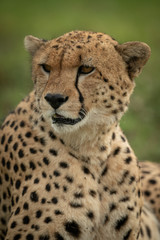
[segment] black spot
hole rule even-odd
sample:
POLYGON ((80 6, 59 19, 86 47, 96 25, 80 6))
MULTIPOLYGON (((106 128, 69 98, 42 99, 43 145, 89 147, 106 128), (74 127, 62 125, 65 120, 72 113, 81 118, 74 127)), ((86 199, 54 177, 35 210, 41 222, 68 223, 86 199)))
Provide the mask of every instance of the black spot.
POLYGON ((130 198, 128 197, 124 197, 120 199, 119 202, 126 202, 130 200, 130 198))
POLYGON ((125 163, 128 164, 133 160, 131 159, 133 158, 129 157, 125 159, 125 163))
POLYGON ((119 110, 116 109, 112 110, 113 115, 114 114, 117 114, 119 112, 117 111, 119 110))
POLYGON ((25 176, 25 181, 27 181, 31 179, 32 177, 32 175, 30 174, 25 176))
POLYGON ((21 181, 19 180, 17 180, 15 184, 16 189, 19 189, 21 184, 21 181))
POLYGON ((85 196, 81 193, 75 193, 74 196, 76 198, 83 198, 85 196))
POLYGON ((53 172, 53 174, 54 176, 59 177, 60 176, 60 172, 56 170, 53 172))
POLYGON ((24 157, 24 153, 22 149, 20 149, 18 153, 19 157, 19 158, 23 158, 24 157))
POLYGON ((153 179, 149 179, 148 183, 149 181, 149 183, 154 185, 155 183, 156 185, 157 181, 153 179))
POLYGON ((44 156, 43 161, 46 165, 49 165, 49 159, 46 157, 45 158, 44 156))
POLYGON ((54 211, 55 215, 62 215, 63 214, 60 210, 56 210, 54 211))
POLYGON ((141 192, 139 188, 138 190, 138 195, 139 199, 141 195, 141 192))
POLYGON ((27 234, 26 239, 27 240, 34 240, 34 236, 31 234, 27 234))
POLYGON ((108 79, 104 78, 104 80, 103 78, 104 82, 108 82, 108 79))
POLYGON ((49 183, 48 183, 45 188, 47 192, 48 190, 48 193, 51 189, 51 187, 49 183))
POLYGON ((131 185, 135 180, 135 176, 131 176, 130 179, 129 184, 131 185))
POLYGON ((55 140, 57 138, 53 133, 52 131, 49 131, 49 137, 53 140, 55 140))
POLYGON ((30 161, 29 165, 32 170, 34 170, 36 168, 35 164, 31 161, 30 161))
POLYGON ((35 178, 34 183, 34 184, 38 184, 40 180, 38 179, 40 178, 35 178))
POLYGON ((35 136, 34 139, 35 142, 38 142, 39 140, 37 136, 35 136))
POLYGON ((15 228, 17 225, 18 224, 14 221, 12 222, 10 227, 13 228, 15 228))
POLYGON ((47 177, 47 175, 43 170, 42 175, 42 177, 45 178, 47 177))
POLYGON ((56 240, 64 240, 64 238, 57 232, 56 231, 54 235, 56 240))
POLYGON ((116 135, 115 135, 114 131, 112 135, 112 140, 115 140, 116 135))
POLYGON ((8 174, 5 174, 5 179, 8 183, 9 180, 9 178, 8 174))
POLYGON ((116 230, 120 230, 122 226, 123 227, 124 226, 128 219, 128 215, 126 215, 117 220, 115 224, 115 228, 116 230))
POLYGON ((32 133, 30 132, 28 132, 24 135, 28 138, 30 138, 32 135, 32 133))
POLYGON ((28 216, 25 216, 23 219, 23 224, 29 224, 30 220, 28 216))
POLYGON ((2 179, 0 175, 0 185, 2 185, 2 179))
POLYGON ((106 215, 104 220, 104 224, 106 224, 109 220, 109 219, 108 215, 106 215))
POLYGON ((38 202, 38 198, 39 199, 37 194, 34 190, 34 192, 31 192, 30 197, 31 201, 36 202, 38 202))
POLYGON ((92 190, 89 190, 89 194, 93 197, 96 197, 96 191, 92 190))
POLYGON ((106 150, 106 146, 101 146, 100 151, 102 151, 102 152, 106 150))
POLYGON ((69 221, 64 224, 65 226, 65 230, 72 236, 76 238, 79 238, 80 234, 81 234, 80 227, 77 223, 77 222, 73 220, 71 221, 69 223, 69 221))
POLYGON ((90 171, 87 167, 83 166, 82 165, 82 169, 85 174, 90 174, 90 171))
POLYGON ((58 199, 55 197, 53 197, 51 201, 52 201, 53 204, 57 204, 58 203, 58 199))
POLYGON ((144 234, 144 233, 142 228, 140 228, 140 233, 143 238, 144 234))
POLYGON ((42 204, 45 204, 46 202, 46 198, 42 198, 41 201, 42 204))
POLYGON ((94 217, 94 213, 91 211, 90 211, 87 213, 87 217, 91 219, 91 221, 94 217))
POLYGON ((12 142, 13 138, 12 134, 8 139, 8 144, 10 144, 12 142))
POLYGON ((42 215, 42 211, 40 210, 39 209, 36 213, 36 218, 40 218, 42 215))
POLYGON ((114 90, 114 87, 111 85, 109 85, 109 89, 112 90, 114 90))
POLYGON ((134 211, 134 207, 129 207, 128 205, 127 209, 130 211, 134 211))
POLYGON ((7 213, 5 212, 7 212, 7 208, 6 205, 3 205, 2 208, 3 212, 7 213))
POLYGON ((48 223, 52 222, 52 218, 50 217, 46 217, 44 220, 44 222, 48 224, 48 223))
POLYGON ((63 186, 63 191, 66 192, 67 192, 68 188, 65 186, 63 186))
POLYGON ((66 179, 69 183, 73 183, 73 178, 69 176, 64 177, 66 178, 66 179))
POLYGON ((39 240, 50 240, 50 236, 48 235, 40 235, 39 238, 39 240))
POLYGON ((116 98, 112 95, 110 96, 111 100, 114 100, 116 98))
POLYGON ((56 182, 53 183, 56 189, 59 189, 60 187, 58 183, 56 182))
POLYGON ((41 145, 45 146, 46 144, 46 142, 44 138, 40 138, 40 141, 41 145))
POLYGON ((151 204, 155 204, 155 200, 153 199, 151 199, 150 202, 151 204))
POLYGON ((29 149, 31 154, 36 154, 37 152, 37 150, 33 148, 31 148, 29 149))
POLYGON ((50 149, 49 151, 51 155, 56 156, 57 156, 57 151, 53 149, 50 149))
MULTIPOLYGON (((128 240, 130 235, 132 231, 132 229, 129 229, 123 238, 123 240, 128 240)), ((138 238, 137 237, 137 239, 138 239, 138 238)))
POLYGON ((17 172, 19 168, 17 164, 15 164, 14 167, 15 174, 17 172))
POLYGON ((147 190, 145 190, 144 193, 145 196, 149 197, 151 194, 151 192, 147 190))
POLYGON ((13 239, 14 240, 19 240, 21 238, 21 234, 16 234, 13 239))
POLYGON ((44 133, 45 129, 44 126, 40 126, 41 131, 43 131, 44 133))
POLYGON ((101 176, 107 175, 106 174, 108 170, 108 167, 106 165, 101 174, 101 176))
POLYGON ((23 207, 24 210, 28 210, 29 208, 29 206, 27 202, 25 202, 23 206, 23 207))
POLYGON ((129 173, 129 171, 127 170, 125 170, 122 177, 121 181, 118 182, 119 185, 122 185, 124 182, 129 173))
POLYGON ((124 137, 125 136, 121 136, 122 141, 125 142, 126 141, 124 137))
POLYGON ((110 194, 113 195, 113 194, 117 194, 117 191, 113 189, 114 190, 110 190, 110 194))
POLYGON ((26 168, 24 164, 22 162, 20 166, 23 172, 27 171, 26 170, 26 168))
POLYGON ((20 211, 20 208, 18 207, 15 212, 15 213, 13 214, 18 215, 20 211))
POLYGON ((18 147, 18 143, 16 141, 13 146, 13 150, 16 151, 18 147))
POLYGON ((1 143, 3 146, 3 144, 5 140, 5 135, 3 135, 1 139, 1 143))
POLYGON ((109 205, 110 212, 116 209, 116 205, 113 203, 109 205))
POLYGON ((64 162, 60 162, 59 164, 61 168, 68 168, 68 166, 69 168, 68 163, 64 162))
POLYGON ((6 162, 5 163, 5 159, 6 158, 2 157, 2 165, 5 166, 6 162))
POLYGON ((149 226, 146 225, 145 228, 146 228, 146 232, 149 238, 151 238, 151 231, 149 227, 149 226))
POLYGON ((20 127, 22 127, 22 129, 25 125, 25 122, 22 120, 20 123, 20 127))
POLYGON ((15 121, 13 121, 10 125, 11 128, 13 128, 15 124, 15 121))
POLYGON ((5 147, 5 152, 9 151, 8 150, 8 144, 6 144, 5 147))
POLYGON ((120 147, 118 147, 114 150, 113 154, 114 156, 118 154, 119 154, 120 150, 120 147))
POLYGON ((75 202, 70 202, 70 206, 73 208, 82 208, 83 205, 75 202))

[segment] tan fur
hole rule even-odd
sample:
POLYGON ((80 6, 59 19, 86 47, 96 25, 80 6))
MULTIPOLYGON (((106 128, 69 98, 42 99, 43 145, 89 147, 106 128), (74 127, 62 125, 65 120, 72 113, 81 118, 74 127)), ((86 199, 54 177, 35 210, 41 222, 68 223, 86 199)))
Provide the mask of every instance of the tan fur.
POLYGON ((122 116, 127 109, 130 97, 135 85, 133 78, 139 74, 143 66, 149 58, 150 50, 146 44, 138 42, 126 43, 121 45, 106 34, 81 31, 74 31, 47 42, 29 35, 25 39, 25 46, 32 56, 32 77, 34 84, 34 91, 29 94, 5 120, 0 131, 0 154, 1 158, 0 187, 1 200, 0 205, 1 216, 0 235, 1 239, 10 240, 26 239, 31 240, 71 240, 75 239, 86 240, 144 240, 149 239, 156 240, 160 238, 158 227, 158 222, 150 209, 143 201, 139 167, 136 157, 119 126, 119 122, 122 116), (83 66, 91 67, 91 72, 85 75, 82 70, 83 66), (58 100, 53 100, 59 96, 59 101, 65 101, 57 106, 58 100), (52 93, 52 102, 46 100, 52 93))

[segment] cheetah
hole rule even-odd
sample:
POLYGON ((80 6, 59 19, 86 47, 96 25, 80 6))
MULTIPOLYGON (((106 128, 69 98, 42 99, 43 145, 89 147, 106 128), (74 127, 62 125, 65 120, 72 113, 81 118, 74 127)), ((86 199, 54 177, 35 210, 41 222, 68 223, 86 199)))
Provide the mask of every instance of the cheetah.
POLYGON ((143 191, 141 185, 141 167, 134 153, 122 131, 119 124, 121 118, 128 108, 129 101, 135 85, 134 78, 138 76, 150 55, 150 49, 147 44, 140 42, 129 42, 121 44, 107 34, 85 31, 72 31, 52 40, 48 41, 31 36, 25 37, 25 47, 29 52, 32 58, 32 77, 34 84, 34 89, 5 119, 0 131, 0 240, 7 240, 133 240, 156 240, 160 239, 159 223, 153 210, 143 197, 143 191))

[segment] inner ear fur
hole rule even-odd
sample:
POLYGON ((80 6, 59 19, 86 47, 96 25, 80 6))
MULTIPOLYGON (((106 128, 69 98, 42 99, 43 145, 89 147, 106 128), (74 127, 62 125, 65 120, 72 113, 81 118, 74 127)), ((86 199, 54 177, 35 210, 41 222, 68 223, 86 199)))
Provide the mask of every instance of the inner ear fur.
POLYGON ((37 38, 31 35, 29 35, 25 37, 24 41, 25 49, 33 56, 35 53, 40 47, 44 42, 44 40, 37 38))
POLYGON ((146 44, 142 42, 137 42, 137 41, 135 42, 127 42, 123 44, 118 45, 115 47, 116 49, 122 57, 126 64, 129 77, 132 79, 138 76, 140 73, 142 69, 142 68, 146 63, 150 56, 151 52, 150 47, 146 44))

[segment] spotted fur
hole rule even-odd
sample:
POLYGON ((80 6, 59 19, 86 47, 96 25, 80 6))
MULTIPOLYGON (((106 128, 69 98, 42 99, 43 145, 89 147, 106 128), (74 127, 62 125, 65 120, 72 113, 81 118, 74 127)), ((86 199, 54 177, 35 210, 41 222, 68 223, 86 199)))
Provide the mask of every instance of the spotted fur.
POLYGON ((128 107, 130 96, 134 88, 134 79, 140 72, 150 55, 150 49, 145 43, 135 42, 129 42, 121 45, 109 36, 101 33, 74 31, 47 42, 29 35, 25 39, 25 46, 32 56, 32 77, 34 84, 34 90, 21 102, 13 112, 9 114, 2 125, 0 132, 0 239, 11 240, 71 240, 75 239, 84 240, 98 240, 102 239, 113 240, 135 240, 146 239, 156 240, 160 239, 159 224, 150 206, 143 202, 139 164, 133 151, 119 126, 119 121, 128 107))

